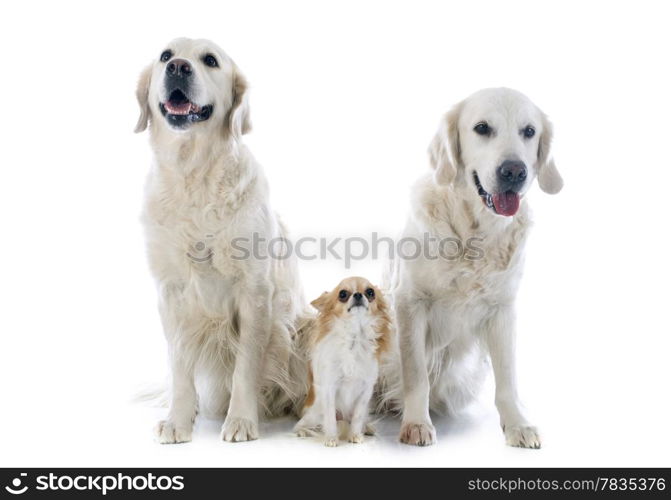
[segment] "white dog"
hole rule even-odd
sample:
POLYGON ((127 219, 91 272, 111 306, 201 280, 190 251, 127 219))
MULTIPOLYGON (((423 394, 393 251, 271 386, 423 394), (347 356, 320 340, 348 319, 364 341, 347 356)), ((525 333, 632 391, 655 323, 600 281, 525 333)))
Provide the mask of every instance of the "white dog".
POLYGON ((507 443, 513 446, 540 448, 539 432, 525 418, 517 394, 515 370, 515 324, 514 301, 521 274, 525 240, 530 226, 530 217, 524 196, 536 177, 542 190, 554 194, 562 188, 562 179, 549 156, 552 128, 545 115, 521 93, 507 89, 487 89, 476 93, 454 107, 444 118, 430 148, 431 171, 422 177, 413 188, 412 211, 402 236, 423 242, 428 241, 421 256, 415 259, 398 258, 392 262, 389 285, 392 290, 398 324, 403 378, 403 418, 400 440, 407 444, 426 445, 434 443, 436 438, 429 411, 455 412, 474 395, 483 376, 487 352, 492 362, 496 386, 496 402, 507 443), (474 250, 459 254, 455 247, 474 250))
POLYGON ((257 438, 259 409, 273 415, 282 412, 299 397, 290 379, 303 380, 306 374, 289 374, 293 358, 292 337, 304 307, 295 261, 253 254, 251 242, 255 234, 259 241, 285 237, 285 229, 269 206, 268 186, 261 168, 240 139, 250 128, 246 81, 232 60, 220 48, 206 40, 177 39, 170 42, 152 64, 142 72, 137 91, 141 112, 136 131, 144 131, 149 124, 155 161, 148 179, 144 217, 151 270, 158 284, 160 312, 169 349, 172 378, 171 400, 168 418, 157 426, 158 440, 164 444, 191 441, 193 422, 198 408, 227 413, 221 436, 226 441, 244 441, 257 438))

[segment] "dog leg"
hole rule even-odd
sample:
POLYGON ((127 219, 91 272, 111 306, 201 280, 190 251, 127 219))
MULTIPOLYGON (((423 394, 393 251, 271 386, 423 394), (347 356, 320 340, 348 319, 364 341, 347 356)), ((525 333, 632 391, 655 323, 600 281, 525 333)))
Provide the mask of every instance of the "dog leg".
POLYGON ((163 444, 170 444, 187 442, 191 441, 193 424, 196 414, 197 398, 192 367, 187 365, 182 355, 171 348, 170 356, 171 360, 172 382, 171 400, 168 418, 158 423, 155 429, 155 433, 159 442, 163 444))
POLYGON ((321 394, 320 401, 323 422, 322 427, 324 434, 324 444, 328 447, 334 447, 338 445, 338 434, 336 414, 336 390, 335 385, 331 383, 320 385, 317 386, 317 395, 321 394))
POLYGON ((435 428, 432 424, 429 412, 429 400, 430 388, 427 370, 425 344, 427 323, 426 310, 422 305, 404 298, 400 298, 397 310, 400 341, 404 395, 404 405, 402 425, 399 438, 401 442, 408 444, 422 446, 430 445, 436 442, 435 428))
POLYGON ((366 425, 366 421, 368 417, 369 407, 370 400, 373 392, 374 384, 371 384, 357 399, 354 405, 349 428, 348 441, 352 443, 364 443, 364 438, 363 436, 366 425))
POLYGON ((495 402, 499 412, 501 425, 504 432, 507 444, 511 446, 529 448, 541 448, 541 442, 538 430, 527 421, 523 414, 522 407, 518 399, 515 360, 515 319, 512 307, 499 309, 487 324, 486 338, 495 378, 495 402))
POLYGON ((318 409, 318 405, 313 405, 307 409, 304 415, 294 427, 293 432, 299 437, 307 437, 314 434, 319 426, 320 422, 322 419, 318 409))
POLYGON ((169 349, 169 359, 171 370, 171 398, 167 420, 159 421, 154 430, 158 441, 163 444, 183 443, 191 441, 193 425, 197 410, 197 395, 194 378, 193 356, 186 352, 179 339, 185 333, 179 325, 185 323, 184 318, 180 317, 178 304, 181 299, 181 288, 171 283, 164 283, 161 287, 159 306, 159 311, 165 335, 169 349))
POLYGON ((271 313, 270 292, 263 284, 263 280, 259 279, 260 285, 249 291, 241 293, 239 308, 240 327, 238 348, 232 382, 231 398, 227 415, 222 430, 222 439, 231 442, 247 441, 258 439, 258 402, 263 356, 269 342, 270 334, 270 317, 271 313))

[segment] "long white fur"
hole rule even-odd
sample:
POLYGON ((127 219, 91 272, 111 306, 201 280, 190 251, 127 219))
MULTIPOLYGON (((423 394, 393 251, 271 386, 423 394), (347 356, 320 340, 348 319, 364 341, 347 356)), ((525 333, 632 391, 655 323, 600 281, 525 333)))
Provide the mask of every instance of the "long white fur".
POLYGON ((529 174, 521 195, 529 189, 536 176, 543 191, 554 194, 562 188, 562 180, 549 154, 552 130, 544 114, 526 96, 509 89, 488 89, 478 92, 455 106, 443 119, 430 148, 431 170, 421 177, 412 189, 411 212, 402 235, 423 241, 424 233, 439 238, 458 238, 464 243, 471 237, 481 238, 477 245, 483 250, 483 259, 442 260, 398 258, 391 263, 385 286, 391 290, 397 321, 403 383, 399 384, 397 365, 385 365, 382 372, 383 401, 388 405, 402 401, 403 419, 400 440, 408 444, 427 445, 435 442, 436 436, 429 411, 455 413, 472 399, 483 380, 489 358, 492 364, 496 383, 496 402, 507 443, 513 446, 540 448, 539 432, 526 418, 518 397, 515 368, 515 297, 522 271, 524 246, 530 224, 529 209, 523 196, 519 211, 512 217, 500 217, 484 205, 473 182, 473 171, 477 173, 486 191, 493 192, 496 167, 507 159, 521 160, 529 167, 529 174), (496 135, 486 140, 474 133, 473 127, 483 119, 496 128, 496 135), (533 139, 524 139, 519 132, 528 124, 533 125, 537 133, 533 139))
POLYGON ((143 131, 149 124, 154 162, 147 181, 143 221, 146 232, 149 263, 159 291, 159 308, 168 346, 172 381, 168 417, 157 425, 156 433, 161 444, 191 441, 193 422, 198 410, 227 415, 220 434, 226 441, 244 441, 257 438, 259 414, 277 415, 298 402, 304 391, 304 364, 296 360, 292 339, 303 318, 304 304, 295 259, 234 259, 231 243, 235 238, 251 238, 254 232, 267 240, 287 236, 285 228, 270 207, 267 183, 261 167, 242 142, 242 134, 250 129, 246 82, 235 64, 219 47, 206 40, 175 39, 167 45, 177 57, 188 60, 193 69, 197 92, 194 102, 199 105, 214 104, 213 113, 209 120, 194 124, 185 131, 174 131, 159 113, 158 102, 164 98, 163 79, 165 64, 156 59, 141 75, 137 93, 141 111, 136 131, 143 131), (215 54, 220 64, 216 70, 206 67, 201 60, 204 53, 215 54), (202 260, 189 257, 194 254, 212 256, 202 260))

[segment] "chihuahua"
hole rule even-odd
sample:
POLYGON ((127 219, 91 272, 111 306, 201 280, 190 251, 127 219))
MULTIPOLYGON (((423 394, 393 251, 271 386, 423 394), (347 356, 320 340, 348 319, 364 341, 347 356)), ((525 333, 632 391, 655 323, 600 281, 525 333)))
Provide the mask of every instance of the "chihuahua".
POLYGON ((351 277, 344 280, 331 292, 325 292, 311 303, 318 311, 316 326, 312 333, 309 351, 310 363, 309 378, 310 388, 303 409, 303 416, 293 430, 300 436, 312 435, 319 427, 323 433, 326 446, 338 446, 337 419, 349 422, 348 441, 354 443, 363 443, 363 434, 373 434, 372 427, 368 423, 369 406, 378 375, 378 365, 381 355, 390 348, 392 326, 386 302, 381 292, 366 279, 359 277, 351 277))

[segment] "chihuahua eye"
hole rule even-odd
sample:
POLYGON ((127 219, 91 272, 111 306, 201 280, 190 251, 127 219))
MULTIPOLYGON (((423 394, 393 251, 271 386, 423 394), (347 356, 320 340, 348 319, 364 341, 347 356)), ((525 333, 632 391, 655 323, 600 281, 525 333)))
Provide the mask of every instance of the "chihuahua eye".
POLYGON ((173 55, 172 51, 168 50, 166 50, 161 54, 160 59, 161 62, 166 62, 171 59, 173 55))
POLYGON ((349 297, 349 292, 345 290, 341 290, 339 293, 339 300, 342 302, 346 302, 349 297))
POLYGON ((479 135, 483 136, 487 136, 491 134, 491 129, 489 125, 485 122, 481 122, 477 124, 476 124, 473 130, 479 135))
POLYGON ((375 297, 375 292, 372 288, 368 288, 365 292, 368 299, 373 300, 375 297))

